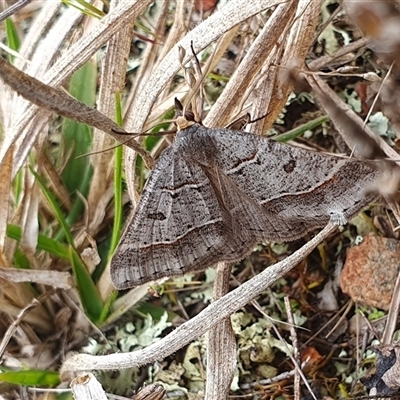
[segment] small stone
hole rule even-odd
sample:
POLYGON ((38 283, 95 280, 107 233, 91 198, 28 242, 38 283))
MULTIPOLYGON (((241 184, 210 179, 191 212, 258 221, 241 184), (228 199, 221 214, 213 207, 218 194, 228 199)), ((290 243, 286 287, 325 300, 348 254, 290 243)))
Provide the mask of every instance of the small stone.
POLYGON ((346 261, 340 277, 340 284, 342 291, 350 296, 353 301, 370 307, 374 307, 385 310, 389 309, 395 284, 400 267, 400 243, 398 240, 385 238, 372 235, 368 235, 360 245, 352 247, 348 249, 346 261))

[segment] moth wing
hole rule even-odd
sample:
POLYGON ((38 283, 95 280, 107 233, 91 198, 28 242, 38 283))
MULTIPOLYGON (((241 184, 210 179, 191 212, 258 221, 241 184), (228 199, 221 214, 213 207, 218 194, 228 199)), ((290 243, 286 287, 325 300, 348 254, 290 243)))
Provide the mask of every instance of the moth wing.
POLYGON ((318 153, 277 142, 273 140, 246 132, 224 129, 212 130, 212 136, 218 149, 218 166, 238 187, 260 203, 289 194, 301 193, 312 189, 325 180, 333 173, 341 160, 318 153))
POLYGON ((252 247, 263 240, 271 240, 276 241, 293 240, 300 236, 298 232, 305 232, 306 228, 304 222, 298 222, 295 227, 292 220, 284 218, 279 218, 275 213, 268 210, 255 200, 253 199, 251 195, 241 188, 228 176, 223 173, 219 173, 219 180, 224 196, 224 201, 230 213, 232 220, 233 231, 235 232, 235 238, 237 245, 237 255, 235 259, 231 259, 231 261, 239 260, 249 253, 252 247))
POLYGON ((214 262, 216 254, 224 251, 225 242, 223 217, 213 190, 206 175, 198 165, 188 162, 171 146, 162 155, 156 165, 144 189, 137 208, 127 226, 111 262, 111 275, 114 285, 119 289, 125 289, 167 276, 181 275, 191 270, 204 269, 214 262))
POLYGON ((239 131, 220 129, 211 131, 218 152, 218 168, 244 193, 263 207, 266 216, 262 221, 264 228, 260 233, 259 240, 265 239, 286 241, 297 239, 313 229, 324 226, 330 219, 336 217, 345 219, 350 217, 377 197, 371 193, 367 194, 366 188, 376 179, 378 173, 375 164, 355 159, 346 159, 322 154, 277 142, 267 138, 239 131))

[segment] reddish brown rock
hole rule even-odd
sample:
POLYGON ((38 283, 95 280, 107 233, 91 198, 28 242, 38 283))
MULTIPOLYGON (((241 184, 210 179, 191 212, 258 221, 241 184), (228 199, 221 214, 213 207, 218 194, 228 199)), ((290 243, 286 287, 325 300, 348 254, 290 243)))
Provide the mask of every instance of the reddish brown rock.
POLYGON ((349 248, 346 261, 340 277, 340 284, 343 292, 348 294, 354 301, 370 307, 376 307, 385 310, 389 309, 394 287, 400 268, 400 241, 393 239, 384 238, 368 234, 360 245, 349 248))

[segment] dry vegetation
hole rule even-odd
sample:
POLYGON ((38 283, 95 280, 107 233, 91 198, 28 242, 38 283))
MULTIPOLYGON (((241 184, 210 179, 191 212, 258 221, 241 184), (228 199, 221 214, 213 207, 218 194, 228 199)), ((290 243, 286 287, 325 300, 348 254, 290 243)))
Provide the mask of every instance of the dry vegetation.
MULTIPOLYGON (((391 372, 390 382, 382 377, 396 362, 397 351, 373 353, 372 344, 390 345, 396 339, 398 296, 393 296, 391 304, 382 305, 379 286, 375 306, 353 302, 340 290, 338 277, 348 249, 369 233, 392 239, 391 248, 397 247, 398 234, 391 227, 396 224, 398 175, 395 164, 387 164, 389 158, 395 159, 399 119, 400 3, 396 1, 271 0, 189 1, 112 0, 91 2, 50 0, 46 1, 1 1, 4 10, 13 4, 25 4, 1 24, 1 57, 45 84, 65 91, 97 111, 87 111, 44 85, 32 87, 0 63, 0 261, 0 358, 0 398, 71 399, 70 384, 78 370, 94 369, 93 374, 73 380, 76 399, 103 398, 105 392, 130 397, 144 384, 157 383, 165 387, 150 386, 136 398, 153 400, 164 398, 207 399, 243 398, 247 399, 332 398, 365 396, 375 386, 379 395, 397 396, 397 370, 391 372), (278 134, 278 140, 289 141, 308 149, 382 160, 388 179, 378 189, 386 200, 372 205, 340 230, 331 227, 311 242, 312 235, 290 244, 260 244, 248 258, 230 270, 220 268, 167 281, 117 294, 109 278, 109 263, 126 219, 138 199, 154 161, 174 137, 153 135, 132 139, 114 127, 123 126, 126 132, 170 130, 174 97, 199 105, 199 89, 205 95, 200 107, 205 127, 223 127, 248 111, 254 121, 247 129, 260 134, 278 134), (310 248, 292 257, 281 269, 266 268, 288 257, 307 242, 310 248), (191 42, 201 65, 204 81, 195 72, 191 42), (116 354, 110 358, 69 358, 79 352, 93 355, 116 354), (118 356, 133 351, 130 360, 118 356), (379 360, 377 375, 371 368, 379 360), (268 278, 260 272, 273 270, 268 278)), ((386 257, 388 243, 379 248, 381 269, 395 269, 389 292, 389 302, 399 267, 386 257)))

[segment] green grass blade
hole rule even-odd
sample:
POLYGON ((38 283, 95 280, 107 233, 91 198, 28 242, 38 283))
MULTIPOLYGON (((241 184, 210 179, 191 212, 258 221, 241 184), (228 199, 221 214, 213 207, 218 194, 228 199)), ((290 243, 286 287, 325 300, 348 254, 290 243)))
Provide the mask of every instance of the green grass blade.
POLYGON ((311 130, 330 120, 327 116, 322 116, 312 120, 293 129, 289 131, 273 137, 274 140, 281 142, 286 142, 294 139, 298 137, 303 135, 307 130, 311 130))
MULTIPOLYGON (((49 252, 50 254, 63 259, 69 260, 70 257, 69 248, 57 240, 48 237, 44 235, 39 233, 37 248, 39 250, 43 250, 49 252)), ((14 225, 9 224, 7 227, 7 236, 18 241, 22 239, 22 231, 21 227, 14 225)))
MULTIPOLYGON (((112 236, 109 255, 108 259, 110 259, 116 248, 119 242, 122 223, 122 216, 123 212, 122 207, 122 173, 123 155, 123 151, 122 146, 118 146, 115 150, 114 187, 114 218, 112 236)), ((116 119, 118 124, 122 127, 122 112, 120 92, 116 92, 116 119)))
MULTIPOLYGON (((94 322, 99 321, 103 311, 103 304, 96 287, 88 270, 75 249, 73 238, 70 231, 69 226, 60 208, 57 203, 53 194, 49 191, 41 177, 32 170, 46 198, 53 208, 54 212, 62 227, 63 232, 67 240, 70 245, 68 251, 68 257, 71 263, 82 305, 89 318, 94 322)), ((50 245, 54 244, 49 241, 46 242, 50 245)))
POLYGON ((207 76, 207 78, 220 82, 228 82, 230 78, 226 76, 220 75, 213 73, 209 73, 207 76))
POLYGON ((14 255, 13 264, 16 268, 23 269, 31 269, 31 265, 28 258, 24 252, 19 248, 17 248, 14 255))
MULTIPOLYGON (((103 308, 102 314, 101 314, 100 318, 99 323, 104 323, 105 320, 106 322, 107 317, 109 317, 112 305, 118 296, 118 291, 114 290, 110 296, 108 298, 103 308)), ((98 326, 101 328, 101 325, 98 326)))
POLYGON ((38 183, 41 188, 44 195, 51 206, 61 226, 66 238, 67 242, 72 246, 74 246, 74 241, 68 223, 64 217, 63 213, 57 202, 55 197, 51 191, 49 190, 41 176, 39 175, 31 168, 31 172, 35 177, 38 183))
MULTIPOLYGON (((9 18, 8 17, 5 21, 6 28, 7 42, 8 47, 12 49, 13 50, 18 51, 20 47, 20 38, 19 38, 17 30, 13 21, 9 18)), ((10 63, 13 63, 14 57, 15 56, 9 55, 9 59, 10 63)))
POLYGON ((72 393, 70 392, 65 392, 57 394, 56 399, 57 400, 75 400, 72 393))
POLYGON ((22 169, 17 173, 13 183, 14 191, 13 191, 15 198, 15 204, 18 205, 19 205, 23 191, 24 188, 23 187, 24 180, 23 176, 24 174, 24 170, 22 169))
MULTIPOLYGON (((75 122, 68 119, 64 119, 62 129, 65 141, 65 146, 70 152, 70 157, 61 175, 63 181, 71 194, 73 198, 73 206, 67 217, 67 221, 71 225, 79 219, 84 209, 84 204, 81 198, 77 193, 80 193, 83 197, 87 196, 93 171, 91 164, 90 157, 77 157, 90 152, 92 144, 92 134, 91 130, 87 125, 75 122)), ((89 62, 75 72, 70 82, 69 90, 72 96, 89 106, 93 106, 95 102, 95 98, 97 83, 97 67, 93 62, 89 62)))
POLYGON ((61 393, 57 394, 56 399, 57 400, 75 400, 71 392, 63 392, 65 393, 61 393))
POLYGON ((103 313, 104 305, 99 294, 97 289, 87 268, 74 248, 71 245, 70 250, 70 259, 82 305, 86 314, 92 322, 97 323, 100 321, 103 313))
POLYGON ((74 7, 80 11, 84 14, 89 16, 92 17, 100 19, 105 16, 105 13, 84 0, 62 0, 62 2, 68 6, 74 7))
POLYGON ((50 387, 54 387, 60 384, 61 380, 58 372, 54 371, 40 370, 24 370, 20 371, 8 371, 0 373, 0 381, 5 382, 22 385, 23 386, 50 387))

